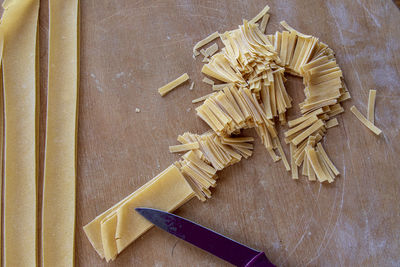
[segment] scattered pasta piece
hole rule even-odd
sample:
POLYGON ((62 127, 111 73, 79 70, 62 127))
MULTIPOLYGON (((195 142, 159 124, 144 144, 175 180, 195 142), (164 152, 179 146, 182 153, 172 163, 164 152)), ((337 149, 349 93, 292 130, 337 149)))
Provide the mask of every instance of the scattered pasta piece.
POLYGON ((185 73, 176 79, 167 84, 160 88, 158 90, 161 96, 165 96, 168 93, 174 89, 178 86, 185 82, 189 79, 189 77, 187 73, 185 73))
POLYGON ((195 45, 193 48, 193 53, 194 57, 199 55, 200 53, 196 50, 198 49, 209 43, 215 39, 219 37, 219 33, 217 32, 215 32, 213 33, 197 43, 195 45))
POLYGON ((371 90, 369 91, 368 108, 367 118, 373 125, 374 123, 374 114, 375 104, 376 94, 376 90, 371 90))
POLYGON ((194 88, 195 82, 192 82, 189 88, 189 90, 193 90, 194 88))
POLYGON ((374 133, 377 135, 380 135, 382 131, 373 124, 363 116, 355 106, 352 106, 350 109, 352 112, 360 122, 364 124, 364 126, 365 126, 369 129, 374 133))

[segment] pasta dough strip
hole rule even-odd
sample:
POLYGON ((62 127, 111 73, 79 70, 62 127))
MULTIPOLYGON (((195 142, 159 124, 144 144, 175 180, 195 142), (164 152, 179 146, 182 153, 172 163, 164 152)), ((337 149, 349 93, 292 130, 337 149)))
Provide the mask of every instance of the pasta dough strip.
POLYGON ((37 260, 37 155, 37 129, 38 96, 37 79, 37 28, 39 5, 39 0, 22 0, 18 1, 7 1, 3 3, 4 11, 1 23, 1 31, 4 36, 3 66, 5 130, 4 189, 4 266, 37 266, 37 260))
POLYGON ((78 59, 78 33, 79 29, 78 20, 79 11, 78 0, 49 0, 50 19, 49 40, 49 62, 47 106, 47 121, 44 178, 43 201, 42 234, 42 263, 43 267, 58 266, 73 266, 74 262, 76 187, 76 147, 78 84, 79 80, 78 59))
MULTIPOLYGON (((4 113, 4 109, 3 80, 3 75, 1 63, 2 59, 3 46, 4 42, 3 33, 0 29, 0 170, 3 170, 3 152, 4 146, 3 148, 4 137, 3 133, 4 127, 3 129, 4 117, 3 119, 4 113)), ((1 176, 0 183, 0 203, 2 202, 3 198, 2 196, 3 192, 2 184, 3 178, 3 173, 1 173, 0 178, 1 176)), ((0 231, 0 240, 2 240, 2 231, 0 231)), ((0 253, 2 250, 2 244, 0 241, 0 253)), ((2 258, 1 252, 0 255, 0 262, 2 262, 1 256, 2 258)))
MULTIPOLYGON (((172 165, 117 204, 97 217, 91 222, 84 227, 84 231, 92 244, 100 256, 106 256, 112 259, 114 255, 109 253, 114 249, 108 246, 104 247, 103 239, 108 239, 107 244, 112 244, 109 239, 102 235, 102 221, 107 222, 110 214, 114 213, 117 218, 117 224, 115 230, 115 239, 119 253, 127 246, 150 228, 153 225, 147 221, 138 214, 133 211, 135 207, 142 206, 161 209, 166 211, 171 212, 191 199, 195 195, 192 189, 175 165, 172 165)), ((103 231, 109 233, 114 231, 107 227, 103 231)))
POLYGON ((137 194, 117 210, 117 218, 116 238, 118 253, 119 253, 131 243, 150 228, 153 226, 152 224, 137 213, 133 212, 134 208, 142 206, 159 209, 166 211, 171 212, 185 203, 194 196, 194 192, 176 166, 172 165, 169 171, 163 175, 154 183, 137 194))
POLYGON ((130 199, 156 181, 158 177, 166 173, 170 169, 168 168, 162 172, 151 180, 132 193, 98 216, 86 225, 83 227, 84 231, 90 242, 94 248, 101 258, 105 258, 105 253, 103 249, 102 239, 101 232, 101 224, 103 220, 107 218, 110 214, 115 213, 115 211, 130 199))

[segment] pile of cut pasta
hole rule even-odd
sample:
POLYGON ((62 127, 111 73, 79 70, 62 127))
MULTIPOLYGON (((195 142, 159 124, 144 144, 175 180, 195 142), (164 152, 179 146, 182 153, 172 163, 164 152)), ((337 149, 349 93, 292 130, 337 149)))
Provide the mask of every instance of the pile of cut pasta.
MULTIPOLYGON (((202 105, 196 108, 197 115, 208 124, 218 136, 227 136, 237 133, 246 128, 254 128, 274 161, 282 160, 286 169, 292 172, 293 179, 299 179, 298 168, 302 165, 302 174, 308 177, 311 181, 315 180, 332 183, 339 172, 323 149, 321 142, 329 128, 338 125, 338 121, 334 117, 344 111, 340 103, 351 97, 345 85, 342 72, 336 61, 333 51, 325 44, 315 37, 303 34, 293 29, 284 21, 280 24, 287 30, 270 35, 265 35, 259 25, 244 20, 243 24, 237 29, 218 35, 224 45, 221 51, 211 56, 205 55, 208 62, 203 67, 201 72, 223 83, 212 87, 217 91, 206 97, 202 105), (292 107, 292 99, 288 94, 284 85, 286 73, 303 78, 305 98, 300 104, 301 116, 293 120, 287 121, 286 116, 287 110, 292 107), (275 127, 276 122, 290 127, 284 134, 284 142, 290 146, 290 164, 285 155, 275 127)), ((261 14, 260 19, 269 14, 261 14)))

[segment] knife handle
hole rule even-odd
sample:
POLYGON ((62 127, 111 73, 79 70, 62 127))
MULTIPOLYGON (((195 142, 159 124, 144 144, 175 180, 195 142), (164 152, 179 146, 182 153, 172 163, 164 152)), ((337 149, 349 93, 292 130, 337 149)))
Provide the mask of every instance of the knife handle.
POLYGON ((274 265, 269 261, 264 252, 261 252, 258 254, 245 265, 245 267, 275 267, 275 265, 274 265))

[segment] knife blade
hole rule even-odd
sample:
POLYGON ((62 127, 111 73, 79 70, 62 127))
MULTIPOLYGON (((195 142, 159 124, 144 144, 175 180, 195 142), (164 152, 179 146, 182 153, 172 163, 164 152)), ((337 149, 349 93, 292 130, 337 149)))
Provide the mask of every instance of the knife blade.
POLYGON ((135 208, 136 211, 153 224, 169 233, 202 249, 236 266, 274 266, 266 257, 264 252, 257 251, 207 228, 181 217, 170 213, 155 209, 147 208, 135 208))

